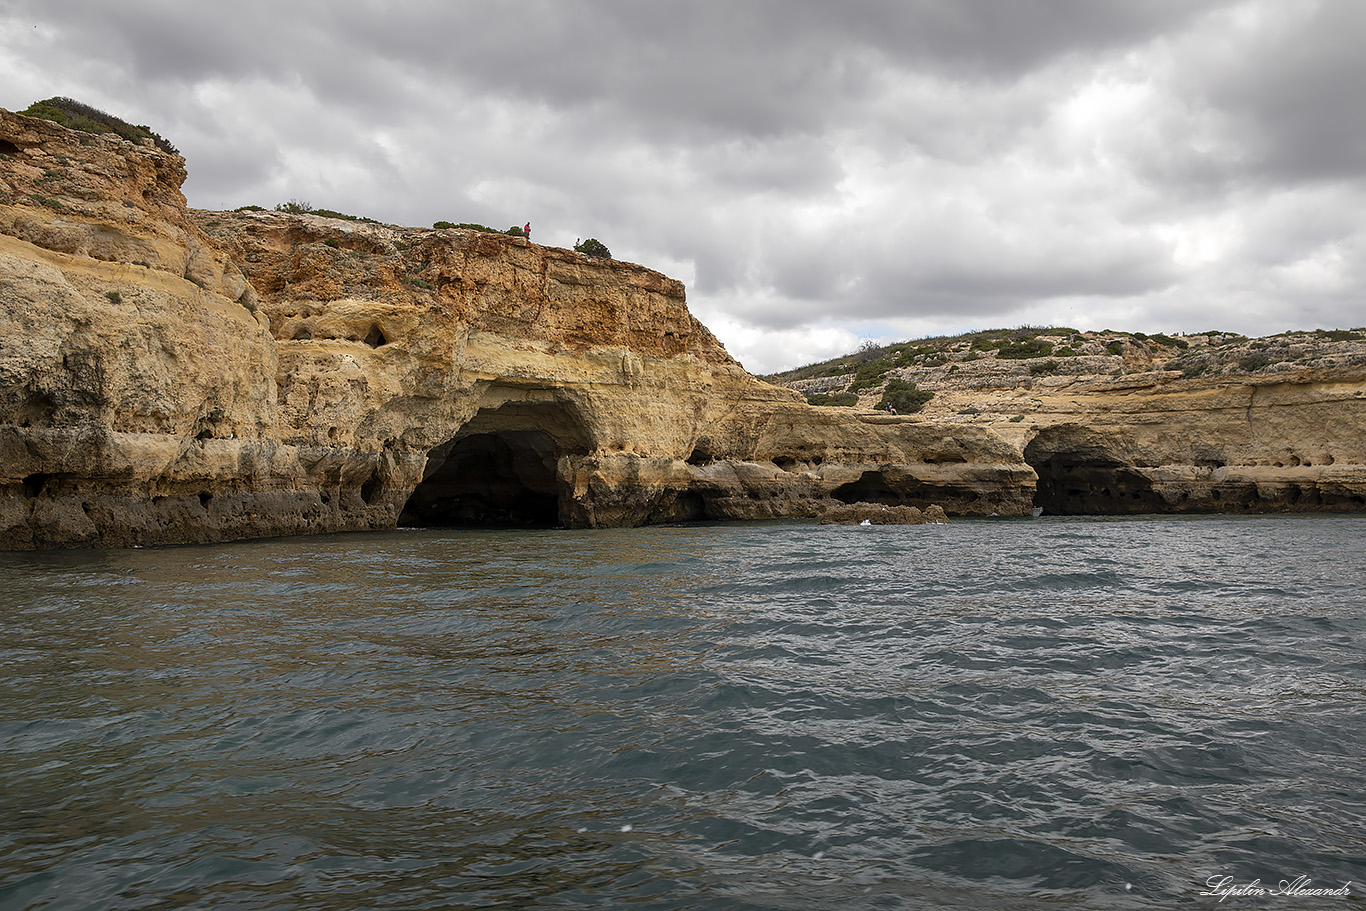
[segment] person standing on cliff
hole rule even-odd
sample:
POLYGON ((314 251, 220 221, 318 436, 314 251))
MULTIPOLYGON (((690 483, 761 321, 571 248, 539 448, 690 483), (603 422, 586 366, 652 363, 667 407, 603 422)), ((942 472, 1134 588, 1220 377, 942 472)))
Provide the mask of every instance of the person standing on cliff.
POLYGON ((524 227, 523 230, 524 237, 529 241, 531 234, 531 227, 529 222, 527 222, 524 227))

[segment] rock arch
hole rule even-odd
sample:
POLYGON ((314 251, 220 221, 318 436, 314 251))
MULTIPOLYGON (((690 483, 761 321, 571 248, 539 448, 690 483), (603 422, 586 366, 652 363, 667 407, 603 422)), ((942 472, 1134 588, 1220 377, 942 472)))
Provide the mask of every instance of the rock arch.
POLYGON ((591 448, 590 435, 577 407, 568 402, 521 399, 491 403, 477 412, 453 437, 429 450, 423 476, 404 506, 398 524, 408 526, 553 527, 562 523, 562 501, 567 494, 557 469, 561 456, 586 454, 591 448))

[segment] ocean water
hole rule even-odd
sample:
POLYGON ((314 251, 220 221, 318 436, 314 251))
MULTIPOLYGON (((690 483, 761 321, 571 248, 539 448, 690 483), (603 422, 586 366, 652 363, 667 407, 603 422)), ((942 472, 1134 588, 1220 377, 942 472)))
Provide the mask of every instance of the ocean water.
POLYGON ((945 526, 883 527, 747 524, 600 531, 417 531, 124 551, 0 555, 0 909, 750 909, 1356 907, 1366 887, 1366 516, 969 520, 945 526), (1345 886, 1350 896, 1279 896, 1282 880, 1290 891, 1345 886))

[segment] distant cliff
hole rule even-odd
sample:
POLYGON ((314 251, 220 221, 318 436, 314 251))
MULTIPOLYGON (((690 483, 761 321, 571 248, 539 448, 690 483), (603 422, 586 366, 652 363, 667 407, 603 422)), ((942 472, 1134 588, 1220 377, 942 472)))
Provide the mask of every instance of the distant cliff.
POLYGON ((1038 475, 1035 503, 1052 513, 1101 513, 1366 510, 1366 330, 1291 332, 1259 340, 1221 332, 1175 336, 1120 332, 1077 332, 1066 329, 1023 329, 986 332, 893 345, 772 378, 808 395, 853 392, 866 407, 878 402, 890 380, 908 382, 933 396, 912 419, 941 426, 987 428, 1011 441, 1038 475))
POLYGON ((1026 367, 980 374, 967 352, 949 352, 938 367, 919 362, 917 380, 938 392, 925 412, 910 416, 809 405, 798 392, 749 376, 688 312, 683 285, 649 269, 473 230, 402 228, 304 213, 190 211, 181 192, 186 162, 167 146, 71 131, 53 123, 0 111, 0 549, 158 544, 419 525, 495 524, 594 527, 705 519, 815 517, 833 505, 863 501, 926 508, 936 503, 951 515, 1028 515, 1037 500, 1050 511, 1361 509, 1366 502, 1362 369, 1343 362, 1235 377, 1153 374, 1126 352, 1120 375, 1035 373, 1026 367))

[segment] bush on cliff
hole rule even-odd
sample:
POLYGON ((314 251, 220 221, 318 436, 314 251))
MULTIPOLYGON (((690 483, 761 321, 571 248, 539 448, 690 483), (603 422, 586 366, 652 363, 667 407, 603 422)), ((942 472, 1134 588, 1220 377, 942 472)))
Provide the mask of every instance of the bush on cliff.
POLYGON ((133 143, 138 143, 150 138, 162 152, 179 155, 178 150, 162 137, 143 125, 134 126, 119 118, 69 98, 57 96, 36 102, 20 113, 27 116, 49 120, 71 129, 94 134, 113 133, 133 143))
POLYGON ((452 223, 444 220, 433 223, 433 228, 438 229, 451 229, 472 230, 484 233, 501 234, 504 232, 482 224, 474 223, 452 223))
POLYGON ((934 396, 933 392, 919 389, 915 384, 896 378, 887 380, 883 397, 876 406, 881 411, 889 407, 901 414, 908 414, 920 411, 934 396))
POLYGON ((1052 343, 1040 338, 1030 338, 1001 345, 997 350, 997 357, 1005 359, 1027 359, 1047 356, 1052 353, 1053 347, 1052 343))
POLYGON ((808 404, 847 407, 858 405, 858 395, 848 392, 830 394, 818 393, 807 396, 808 404))
POLYGON ((373 224, 379 224, 376 220, 360 216, 356 216, 325 208, 315 208, 305 201, 292 199, 287 202, 278 204, 274 207, 275 211, 291 214, 311 214, 336 219, 373 224))
POLYGON ((868 363, 863 363, 856 369, 854 379, 849 388, 853 391, 874 387, 880 384, 885 376, 893 367, 892 361, 883 359, 868 363))
POLYGON ((578 252, 583 253, 591 257, 610 259, 611 255, 610 251, 607 246, 595 238, 588 238, 575 244, 574 249, 578 252))

